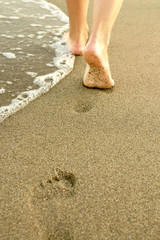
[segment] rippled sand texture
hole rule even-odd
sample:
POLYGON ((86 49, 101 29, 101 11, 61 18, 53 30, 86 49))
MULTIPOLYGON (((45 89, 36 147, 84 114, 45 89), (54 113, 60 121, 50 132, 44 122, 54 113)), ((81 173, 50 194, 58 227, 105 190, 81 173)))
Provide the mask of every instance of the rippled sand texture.
POLYGON ((68 30, 68 17, 55 6, 43 0, 17 0, 15 1, 0 1, 0 10, 1 8, 0 23, 1 27, 0 32, 0 122, 8 116, 23 107, 43 93, 47 92, 53 86, 61 79, 72 70, 74 62, 74 56, 69 53, 66 45, 62 37, 63 33, 68 30))

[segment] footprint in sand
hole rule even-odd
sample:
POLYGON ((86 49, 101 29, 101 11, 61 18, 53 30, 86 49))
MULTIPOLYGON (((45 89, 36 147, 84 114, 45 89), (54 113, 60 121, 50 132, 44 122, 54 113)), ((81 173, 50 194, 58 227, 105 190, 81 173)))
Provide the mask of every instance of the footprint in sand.
POLYGON ((91 103, 87 102, 83 102, 79 103, 75 106, 74 110, 76 111, 74 112, 80 113, 84 113, 90 111, 93 107, 91 103))
POLYGON ((64 202, 73 197, 75 193, 75 189, 76 179, 73 173, 66 172, 59 169, 60 168, 55 168, 51 173, 48 178, 42 181, 36 185, 32 188, 31 195, 29 199, 29 207, 33 214, 34 222, 38 232, 39 238, 36 240, 74 240, 70 233, 70 224, 62 219, 59 215, 59 211, 61 211, 61 206, 63 206, 64 202))
POLYGON ((37 185, 35 186, 33 190, 34 198, 38 200, 38 199, 42 199, 46 200, 59 197, 69 197, 73 195, 74 193, 74 188, 76 181, 75 176, 71 173, 66 172, 59 169, 60 168, 55 168, 46 180, 42 181, 37 185))

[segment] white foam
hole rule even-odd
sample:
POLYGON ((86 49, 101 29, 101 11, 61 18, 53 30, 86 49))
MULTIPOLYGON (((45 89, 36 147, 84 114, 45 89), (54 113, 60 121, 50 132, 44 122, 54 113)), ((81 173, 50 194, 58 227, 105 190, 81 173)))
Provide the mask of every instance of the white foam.
POLYGON ((2 52, 2 55, 9 59, 15 59, 16 57, 17 56, 13 53, 9 52, 2 52))
MULTIPOLYGON (((69 29, 68 17, 58 8, 54 5, 44 0, 21 0, 25 3, 32 2, 38 4, 42 8, 48 10, 51 15, 44 15, 40 17, 51 17, 49 16, 55 17, 64 23, 64 25, 57 28, 57 36, 53 39, 54 44, 48 45, 55 50, 56 57, 53 59, 53 63, 58 69, 54 72, 44 75, 39 76, 33 75, 36 72, 27 72, 25 73, 33 77, 33 83, 39 86, 39 89, 32 90, 32 86, 28 86, 27 90, 19 93, 17 97, 12 100, 10 105, 6 106, 2 106, 0 109, 0 123, 6 118, 15 112, 26 106, 27 104, 43 94, 47 92, 54 86, 69 73, 72 71, 74 63, 75 57, 71 54, 69 52, 66 45, 62 45, 64 42, 58 36, 62 34, 69 29)), ((4 52, 0 54, 10 59, 12 58, 16 58, 16 54, 9 52, 4 52)), ((32 23, 31 26, 33 27, 43 26, 40 24, 36 24, 32 23)), ((33 39, 35 34, 30 34, 26 36, 33 39)), ((49 47, 45 43, 40 47, 49 47)), ((28 53, 27 56, 34 56, 34 54, 28 53)), ((55 28, 52 26, 46 25, 50 28, 55 28)), ((50 31, 47 28, 46 31, 50 31)), ((17 19, 19 18, 14 18, 17 19)))
POLYGON ((44 31, 38 31, 37 34, 39 35, 47 33, 44 31))
POLYGON ((27 56, 36 56, 33 54, 27 53, 27 56))
POLYGON ((25 73, 33 78, 38 75, 37 74, 36 72, 35 72, 27 72, 25 73))
POLYGON ((53 17, 50 15, 44 14, 46 15, 44 15, 38 18, 41 20, 42 18, 42 20, 48 17, 53 17))
POLYGON ((3 34, 1 34, 2 37, 11 38, 9 39, 14 39, 14 37, 9 35, 3 34))
POLYGON ((33 87, 32 86, 28 86, 27 89, 27 90, 31 90, 33 87))
POLYGON ((39 24, 30 24, 30 26, 34 27, 41 26, 43 25, 39 24))
POLYGON ((9 19, 14 19, 12 20, 20 19, 20 17, 16 16, 10 16, 9 19))
POLYGON ((22 1, 27 3, 30 2, 35 2, 32 0, 22 0, 22 1))
POLYGON ((15 13, 19 13, 22 9, 23 8, 19 8, 15 10, 15 13))
POLYGON ((7 91, 3 88, 0 88, 0 94, 6 93, 4 92, 7 91))
POLYGON ((37 36, 37 39, 42 39, 43 38, 42 34, 41 36, 37 36))
POLYGON ((54 27, 52 26, 49 25, 45 26, 45 28, 50 29, 54 27))
POLYGON ((46 66, 51 67, 55 66, 54 65, 53 63, 47 63, 46 66))
POLYGON ((0 19, 3 19, 8 18, 6 16, 2 15, 0 15, 0 19))
POLYGON ((6 35, 6 38, 9 38, 14 39, 14 37, 10 35, 6 35))
POLYGON ((34 34, 33 34, 26 35, 30 38, 34 38, 35 35, 34 34))
POLYGON ((26 37, 22 34, 18 34, 17 37, 22 38, 26 37))
POLYGON ((10 85, 14 84, 13 83, 9 81, 5 82, 10 85))

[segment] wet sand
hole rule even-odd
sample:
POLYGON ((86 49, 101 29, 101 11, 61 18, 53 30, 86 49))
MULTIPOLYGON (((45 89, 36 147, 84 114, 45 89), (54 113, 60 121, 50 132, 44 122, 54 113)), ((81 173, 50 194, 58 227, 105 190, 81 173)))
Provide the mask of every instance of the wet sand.
POLYGON ((0 16, 0 21, 1 25, 0 34, 0 122, 18 110, 24 107, 29 103, 41 95, 49 91, 52 87, 69 73, 72 71, 75 57, 70 53, 63 37, 64 33, 69 30, 68 16, 53 4, 43 0, 34 1, 30 0, 18 0, 9 2, 0 0, 0 8, 4 10, 0 16), (13 12, 15 12, 15 16, 13 16, 13 12))
MULTIPOLYGON (((37 99, 20 111, 11 116, 0 124, 1 139, 0 143, 1 159, 1 218, 0 222, 1 228, 0 239, 7 240, 42 240, 124 240, 160 240, 160 185, 159 181, 160 173, 160 152, 159 148, 160 128, 160 112, 159 89, 160 72, 159 63, 160 55, 158 50, 160 36, 159 27, 160 17, 159 12, 160 4, 158 0, 150 1, 126 0, 113 31, 109 52, 111 69, 116 85, 113 90, 101 90, 87 89, 82 85, 82 81, 85 65, 82 57, 77 57, 74 70, 65 78, 46 94, 37 99)), ((53 0, 66 13, 65 1, 53 0)), ((91 19, 91 11, 88 18, 91 19)))

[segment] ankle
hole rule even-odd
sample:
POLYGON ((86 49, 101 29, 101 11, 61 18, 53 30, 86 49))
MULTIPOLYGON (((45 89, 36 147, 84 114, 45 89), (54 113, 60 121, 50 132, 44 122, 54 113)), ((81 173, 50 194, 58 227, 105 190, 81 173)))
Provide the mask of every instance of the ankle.
POLYGON ((89 39, 87 46, 91 47, 97 49, 95 48, 106 50, 108 49, 110 39, 109 37, 105 37, 105 38, 102 36, 97 35, 99 34, 92 33, 89 39))
POLYGON ((86 41, 88 38, 88 33, 89 29, 87 24, 84 28, 84 26, 79 28, 77 28, 75 29, 70 27, 69 35, 70 39, 71 40, 75 42, 77 42, 86 41))

